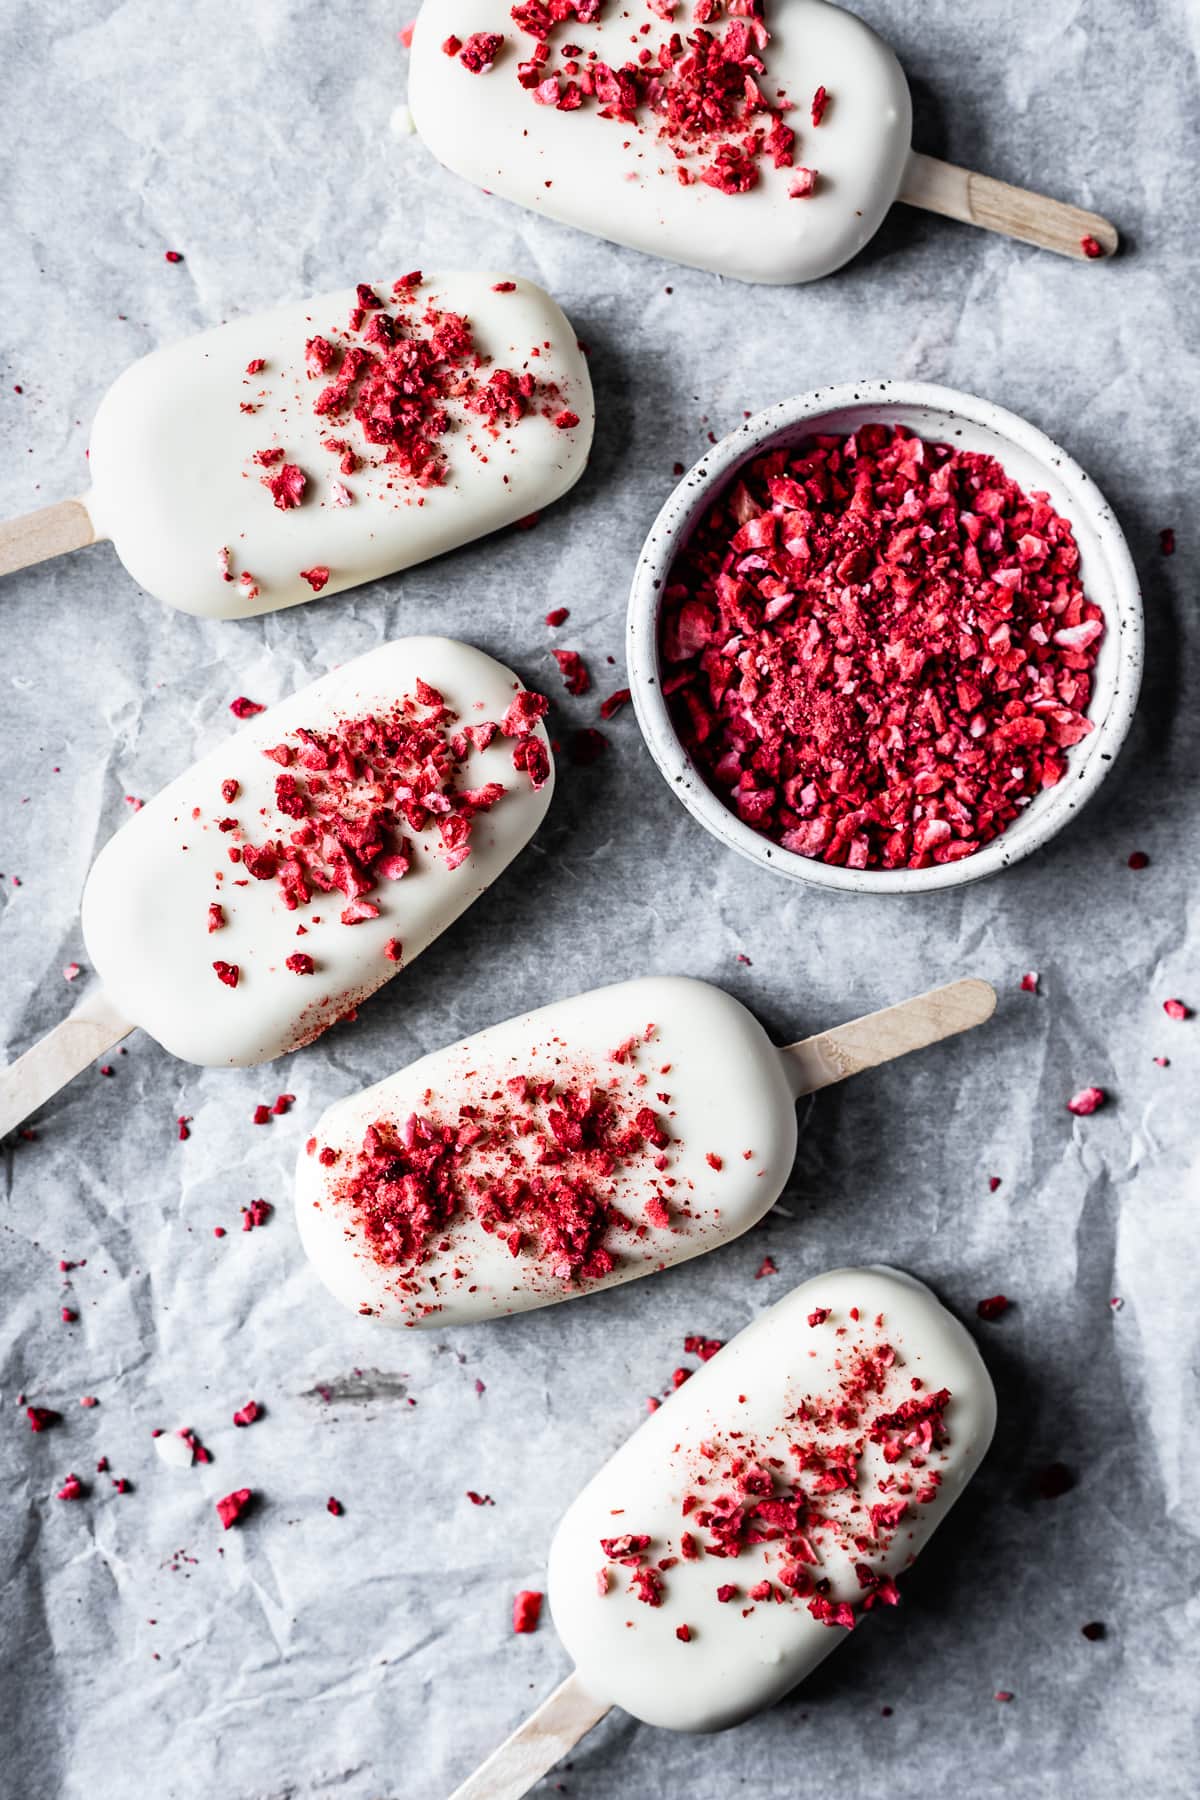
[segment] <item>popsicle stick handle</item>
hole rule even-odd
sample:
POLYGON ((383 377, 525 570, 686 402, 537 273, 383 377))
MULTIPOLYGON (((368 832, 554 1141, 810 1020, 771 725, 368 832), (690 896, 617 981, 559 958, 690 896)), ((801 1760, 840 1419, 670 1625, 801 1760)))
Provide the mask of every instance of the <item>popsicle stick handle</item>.
POLYGON ((1088 260, 1087 240, 1093 258, 1112 255, 1120 242, 1116 228, 1100 215, 912 151, 899 197, 902 202, 1080 260, 1088 260))
POLYGON ((782 1053, 790 1064, 792 1084, 797 1097, 810 1094, 856 1074, 925 1047, 984 1023, 996 1007, 996 992, 987 982, 969 977, 783 1048, 782 1053))
POLYGON ((67 500, 8 521, 0 522, 0 576, 91 544, 98 540, 93 522, 83 500, 67 500))
POLYGON ((576 1673, 572 1673, 515 1732, 451 1795, 450 1800, 519 1800, 579 1742, 610 1710, 610 1703, 596 1700, 584 1689, 576 1673))
POLYGON ((101 988, 90 992, 70 1016, 56 1025, 46 1037, 0 1071, 0 1140, 7 1135, 85 1068, 133 1029, 132 1024, 117 1013, 101 988))

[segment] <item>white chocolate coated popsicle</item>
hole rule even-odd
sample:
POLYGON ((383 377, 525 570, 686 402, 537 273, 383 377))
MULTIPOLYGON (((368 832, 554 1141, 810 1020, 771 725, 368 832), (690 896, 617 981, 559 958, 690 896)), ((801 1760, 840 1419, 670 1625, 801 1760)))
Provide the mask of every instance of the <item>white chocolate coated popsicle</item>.
POLYGON ((210 752, 129 820, 96 858, 83 896, 82 923, 89 956, 113 1005, 180 1058, 206 1065, 247 1065, 271 1059, 308 1042, 394 975, 481 895, 534 834, 549 804, 553 776, 544 729, 531 720, 519 720, 521 735, 505 735, 506 716, 524 690, 514 675, 488 655, 447 638, 415 637, 380 646, 264 712, 210 752), (513 759, 528 759, 533 744, 544 766, 540 787, 513 759))
POLYGON ((167 604, 207 617, 244 617, 286 607, 391 574, 523 518, 557 499, 576 482, 586 463, 595 418, 589 376, 572 327, 555 302, 534 283, 493 273, 467 272, 365 289, 380 304, 363 306, 352 288, 230 323, 140 359, 116 381, 97 410, 89 451, 92 492, 84 499, 97 536, 109 536, 132 578, 167 604), (398 386, 414 344, 423 362, 418 385, 437 392, 419 405, 398 386), (469 337, 445 330, 447 316, 466 321, 469 337), (401 412, 406 423, 398 444, 386 436, 401 412), (492 385, 499 374, 512 377, 502 397, 492 385), (399 356, 396 384, 384 373, 399 356))
MULTIPOLYGON (((639 106, 633 120, 603 117, 595 97, 568 111, 539 103, 517 77, 518 63, 530 57, 538 39, 514 23, 509 6, 493 0, 424 0, 413 37, 409 100, 418 133, 439 161, 466 180, 554 219, 660 257, 749 281, 780 284, 813 280, 843 265, 870 240, 899 193, 910 149, 911 105, 904 73, 889 46, 855 16, 822 0, 779 0, 765 9, 769 36, 757 82, 772 108, 791 102, 781 115, 796 137, 790 165, 777 167, 770 153, 755 158, 757 178, 748 192, 721 193, 701 178, 714 152, 660 136, 661 115, 639 106), (505 42, 490 69, 477 74, 442 48, 451 35, 465 42, 474 33, 503 34, 505 42), (683 167, 698 178, 681 186, 672 141, 688 149, 683 167), (812 123, 814 96, 823 87, 829 99, 817 126, 812 123), (793 198, 791 190, 808 186, 802 169, 816 174, 812 191, 793 198)), ((580 46, 579 68, 587 68, 589 51, 615 71, 678 33, 693 32, 691 0, 667 22, 646 0, 603 0, 596 24, 571 18, 548 33, 553 70, 563 67, 562 46, 580 46)), ((721 7, 708 28, 718 37, 745 24, 721 7)), ((738 145, 751 127, 769 129, 772 117, 760 112, 725 141, 738 145)))
POLYGON ((575 1500, 557 1531, 549 1557, 549 1598, 557 1630, 587 1692, 651 1724, 677 1730, 708 1731, 734 1725, 778 1700, 813 1670, 873 1608, 897 1603, 894 1579, 909 1567, 970 1480, 989 1446, 997 1411, 991 1381, 971 1337, 922 1284, 889 1269, 840 1269, 799 1286, 720 1351, 633 1434, 575 1500))
POLYGON ((550 1304, 663 1269, 727 1242, 753 1226, 775 1202, 791 1171, 797 1140, 796 1097, 972 1026, 989 1017, 996 998, 987 984, 969 979, 783 1049, 775 1047, 749 1010, 717 986, 684 977, 651 977, 603 988, 507 1021, 433 1054, 326 1111, 299 1157, 295 1200, 301 1240, 320 1277, 339 1299, 363 1315, 397 1326, 462 1324, 550 1304))

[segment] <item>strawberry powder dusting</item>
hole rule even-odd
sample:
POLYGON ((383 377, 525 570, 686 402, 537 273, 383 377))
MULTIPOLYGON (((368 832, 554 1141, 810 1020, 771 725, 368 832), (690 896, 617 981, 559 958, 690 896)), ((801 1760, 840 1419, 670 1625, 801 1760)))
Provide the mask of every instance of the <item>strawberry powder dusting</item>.
POLYGON ((714 790, 745 824, 799 855, 853 868, 914 869, 959 861, 999 835, 1040 792, 1063 779, 1069 749, 1093 729, 1086 715, 1104 617, 1079 584, 1079 555, 1069 524, 1040 493, 1027 494, 988 456, 925 441, 903 428, 869 424, 850 438, 823 437, 758 456, 702 515, 671 570, 659 621, 665 692, 680 738, 714 790))

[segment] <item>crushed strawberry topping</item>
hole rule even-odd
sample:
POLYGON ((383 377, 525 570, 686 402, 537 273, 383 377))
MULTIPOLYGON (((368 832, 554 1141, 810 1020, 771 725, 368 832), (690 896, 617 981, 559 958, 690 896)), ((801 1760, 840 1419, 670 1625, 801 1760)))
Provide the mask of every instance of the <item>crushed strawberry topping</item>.
MULTIPOLYGON (((662 149, 661 171, 686 187, 699 182, 727 195, 745 193, 757 185, 763 170, 787 168, 792 164, 796 133, 783 117, 794 105, 770 79, 764 58, 771 38, 763 19, 763 0, 696 0, 689 33, 672 29, 674 6, 667 0, 645 0, 645 16, 632 39, 637 53, 629 55, 623 30, 619 39, 625 60, 616 67, 603 59, 600 50, 571 41, 576 25, 594 26, 609 18, 618 30, 634 14, 596 0, 524 0, 511 8, 511 18, 532 43, 520 47, 514 73, 534 104, 564 112, 591 111, 621 130, 652 134, 662 149)), ((824 88, 812 103, 812 121, 817 126, 824 106, 824 88)), ((459 43, 454 38, 442 47, 454 55, 459 43)))
POLYGON ((870 424, 850 438, 822 437, 758 456, 707 510, 671 568, 659 624, 667 701, 682 742, 713 788, 744 823, 797 854, 852 868, 922 868, 968 857, 1004 830, 1040 792, 1063 779, 1069 749, 1093 729, 1086 715, 1104 620, 1079 583, 1079 555, 1070 526, 1040 493, 1026 494, 991 457, 923 440, 904 428, 870 424))
POLYGON ((223 1527, 226 1531, 239 1521, 244 1515, 252 1500, 252 1490, 245 1488, 234 1491, 218 1500, 215 1505, 223 1527))
MULTIPOLYGON (((493 369, 476 344, 469 318, 440 308, 421 293, 422 275, 416 270, 394 283, 387 303, 371 285, 360 282, 348 323, 307 339, 303 366, 314 383, 312 411, 331 428, 321 447, 337 459, 337 473, 348 477, 365 465, 381 468, 392 485, 423 489, 443 484, 449 476, 443 441, 453 426, 451 402, 460 404, 492 439, 534 411, 557 423, 563 411, 561 386, 528 370, 493 369)), ((275 468, 284 451, 274 447, 252 458, 269 470, 261 478, 279 508, 295 508, 304 501, 310 476, 290 462, 275 468)), ((330 570, 319 565, 299 572, 317 593, 330 581, 330 570)), ((330 489, 334 505, 352 505, 356 495, 336 481, 330 489)), ((462 49, 464 62, 473 48, 494 40, 481 33, 462 49)))
POLYGON ((664 1151, 671 1141, 660 1117, 639 1104, 635 1075, 605 1072, 558 1055, 554 1078, 473 1068, 464 1071, 457 1107, 439 1106, 430 1092, 425 1109, 399 1121, 380 1119, 369 1126, 358 1152, 335 1160, 327 1190, 335 1207, 348 1212, 375 1262, 395 1272, 394 1289, 432 1312, 449 1281, 471 1279, 469 1232, 460 1232, 457 1246, 451 1234, 466 1219, 500 1242, 528 1276, 562 1282, 601 1280, 616 1267, 615 1236, 638 1237, 646 1228, 616 1205, 617 1190, 630 1190, 630 1201, 675 1186, 663 1179, 664 1151), (435 1252, 451 1250, 454 1268, 424 1285, 417 1274, 435 1252))
POLYGON ((852 1313, 836 1316, 838 1339, 831 1376, 807 1392, 794 1377, 777 1427, 758 1433, 739 1421, 714 1428, 708 1420, 670 1451, 670 1488, 678 1497, 681 1527, 663 1538, 641 1529, 599 1539, 605 1566, 596 1592, 658 1607, 667 1597, 675 1564, 711 1562, 715 1596, 723 1605, 744 1596, 746 1617, 758 1604, 799 1605, 829 1627, 851 1629, 859 1612, 898 1604, 900 1596, 892 1572, 910 1562, 923 1509, 938 1500, 951 1440, 945 1418, 952 1396, 946 1388, 928 1392, 911 1375, 900 1350, 885 1338, 882 1315, 869 1328, 852 1313))
MULTIPOLYGON (((343 720, 323 731, 301 726, 263 753, 279 767, 274 779, 274 817, 264 808, 255 833, 266 823, 266 835, 255 841, 247 833, 232 845, 248 878, 275 884, 287 909, 294 911, 317 895, 341 892, 349 903, 338 912, 343 925, 354 926, 379 917, 380 905, 364 897, 408 875, 416 852, 407 834, 434 834, 435 851, 452 871, 469 858, 474 821, 504 798, 505 786, 495 781, 470 789, 462 783, 463 765, 473 750, 486 747, 499 735, 526 741, 546 703, 528 692, 519 693, 502 724, 481 721, 462 726, 437 689, 419 680, 414 693, 398 700, 390 712, 343 720)), ((296 975, 312 975, 316 966, 313 955, 299 950, 285 957, 285 967, 296 975)), ((221 961, 213 966, 222 982, 237 986, 237 966, 221 961)), ((232 817, 218 820, 218 828, 232 837, 242 834, 242 821, 232 817)))

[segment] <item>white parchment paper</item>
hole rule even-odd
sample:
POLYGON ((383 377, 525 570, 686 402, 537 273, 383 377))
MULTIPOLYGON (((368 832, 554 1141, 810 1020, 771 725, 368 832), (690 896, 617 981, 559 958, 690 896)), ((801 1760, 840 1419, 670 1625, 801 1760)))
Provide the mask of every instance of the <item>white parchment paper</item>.
POLYGON ((888 1260, 923 1276, 976 1329, 1001 1397, 996 1448, 893 1615, 873 1620, 788 1703, 720 1740, 672 1738, 613 1715, 545 1785, 585 1800, 744 1795, 1185 1796, 1195 1786, 1198 1023, 1167 1020, 1164 998, 1199 1004, 1195 448, 1200 338, 1194 13, 1182 1, 939 5, 861 0, 913 79, 919 147, 1109 212, 1126 242, 1111 266, 1086 268, 899 209, 855 266, 807 290, 747 290, 594 242, 466 188, 388 125, 405 88, 404 7, 301 0, 8 0, 0 14, 6 153, 0 161, 0 512, 10 515, 82 490, 88 419, 108 382, 137 354, 225 318, 347 281, 471 265, 512 268, 551 288, 590 347, 600 426, 588 475, 542 523, 345 597, 245 624, 198 623, 138 593, 106 545, 8 579, 0 593, 0 1053, 16 1055, 70 1009, 81 886, 93 853, 128 811, 227 731, 236 693, 267 702, 389 635, 444 629, 481 644, 555 695, 557 730, 595 723, 597 698, 619 685, 626 579, 678 461, 785 393, 869 374, 930 378, 985 394, 1032 418, 1089 468, 1122 516, 1145 587, 1150 665, 1129 748, 1088 813, 1043 852, 988 885, 907 901, 798 891, 720 851, 671 798, 625 710, 595 768, 567 765, 543 834, 492 894, 348 1027, 274 1068, 222 1074, 178 1064, 143 1035, 64 1091, 0 1158, 1 1791, 22 1800, 444 1796, 566 1672, 552 1628, 511 1635, 513 1592, 539 1586, 558 1514, 685 1359, 687 1332, 728 1337, 799 1279, 847 1260, 888 1260), (490 1328, 394 1338, 336 1308, 302 1261, 290 1216, 290 1165, 326 1102, 475 1027, 602 981, 657 970, 712 977, 742 997, 780 1038, 800 1035, 968 971, 995 981, 1002 1006, 987 1031, 818 1098, 783 1202, 751 1237, 664 1277, 490 1328), (561 604, 597 684, 585 700, 563 696, 542 615, 561 604), (172 1470, 154 1453, 153 1430, 195 1429, 213 1462, 172 1470), (260 1497, 241 1527, 222 1534, 212 1502, 241 1485, 260 1497), (1103 1112, 1075 1121, 1064 1101, 1091 1082, 1112 1093, 1103 1112), (1072 1471, 1071 1491, 1043 1500, 1037 1476, 1053 1460, 1072 1471), (1000 1323, 978 1323, 976 1301, 1002 1291, 1016 1303, 1000 1323), (254 1105, 294 1092, 291 1113, 253 1127, 254 1105), (18 1394, 64 1418, 34 1436, 18 1394), (261 1195, 278 1210, 247 1234, 239 1210, 261 1195), (70 1470, 92 1488, 82 1503, 53 1498, 70 1470), (253 1397, 265 1416, 239 1431, 231 1414, 253 1397))

